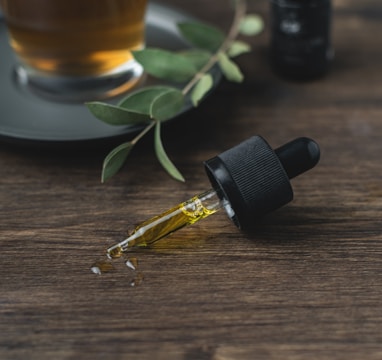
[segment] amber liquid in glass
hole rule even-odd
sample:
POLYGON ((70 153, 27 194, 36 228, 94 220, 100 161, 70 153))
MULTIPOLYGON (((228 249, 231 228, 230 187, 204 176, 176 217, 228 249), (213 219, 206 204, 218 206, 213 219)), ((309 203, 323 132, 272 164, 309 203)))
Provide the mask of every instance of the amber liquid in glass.
POLYGON ((133 58, 130 51, 144 47, 144 16, 146 8, 147 0, 0 0, 10 34, 11 45, 23 63, 38 71, 65 76, 95 76, 109 73, 133 58))

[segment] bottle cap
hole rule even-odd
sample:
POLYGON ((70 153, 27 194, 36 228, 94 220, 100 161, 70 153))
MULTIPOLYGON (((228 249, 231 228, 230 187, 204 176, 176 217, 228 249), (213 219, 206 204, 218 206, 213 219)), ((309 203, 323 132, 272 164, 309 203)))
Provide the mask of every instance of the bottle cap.
POLYGON ((209 160, 204 163, 207 174, 213 187, 221 198, 228 200, 233 211, 232 220, 241 230, 247 230, 253 227, 256 219, 283 206, 293 199, 293 191, 289 180, 294 177, 312 168, 318 163, 320 156, 320 151, 317 143, 310 139, 304 137, 296 139, 275 150, 260 136, 254 136, 249 139, 209 160))

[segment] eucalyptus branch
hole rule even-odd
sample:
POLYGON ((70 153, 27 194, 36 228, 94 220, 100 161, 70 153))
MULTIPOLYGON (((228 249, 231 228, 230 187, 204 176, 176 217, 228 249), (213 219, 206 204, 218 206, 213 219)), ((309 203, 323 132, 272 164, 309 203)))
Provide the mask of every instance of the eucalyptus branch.
MULTIPOLYGON (((238 0, 235 9, 235 13, 233 21, 228 34, 226 38, 218 50, 211 56, 209 60, 182 89, 182 93, 184 96, 187 95, 201 78, 213 68, 219 60, 219 54, 227 51, 227 50, 238 35, 240 31, 240 24, 242 20, 246 13, 247 5, 245 0, 238 0)), ((142 130, 131 142, 135 144, 155 126, 155 121, 153 121, 142 130)))
POLYGON ((168 157, 162 144, 161 137, 161 124, 166 121, 178 115, 186 106, 186 97, 190 97, 192 104, 196 107, 199 103, 215 85, 210 71, 218 64, 222 74, 228 81, 242 82, 244 77, 240 69, 232 59, 237 56, 250 51, 250 45, 243 41, 237 40, 239 35, 253 36, 261 32, 263 25, 260 16, 247 14, 247 0, 235 0, 234 15, 229 31, 226 35, 219 29, 210 25, 199 23, 182 23, 177 25, 184 38, 195 47, 178 53, 159 49, 149 48, 133 53, 134 57, 143 67, 146 73, 167 82, 184 84, 181 88, 169 85, 161 85, 142 88, 127 95, 117 106, 98 102, 92 102, 87 104, 90 111, 99 119, 111 125, 139 125, 144 127, 135 138, 118 146, 109 153, 103 162, 102 182, 106 181, 120 170, 133 147, 151 130, 155 128, 154 144, 157 157, 159 161, 168 173, 174 178, 180 181, 184 181, 183 177, 168 157))

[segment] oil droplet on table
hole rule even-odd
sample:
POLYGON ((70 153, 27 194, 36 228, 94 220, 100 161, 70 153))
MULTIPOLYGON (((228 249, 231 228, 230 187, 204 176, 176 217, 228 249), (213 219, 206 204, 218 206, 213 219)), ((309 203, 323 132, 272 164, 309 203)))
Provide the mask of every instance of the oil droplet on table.
POLYGON ((109 261, 107 260, 103 260, 105 261, 98 261, 94 263, 91 267, 91 271, 95 274, 99 275, 113 271, 115 269, 113 264, 109 261))
MULTIPOLYGON (((129 286, 134 287, 139 286, 142 282, 144 278, 143 273, 137 272, 138 266, 138 259, 134 257, 125 258, 125 264, 128 268, 134 272, 134 276, 129 282, 129 286)), ((111 259, 97 261, 91 266, 91 270, 94 274, 101 275, 115 270, 116 269, 111 259)))
POLYGON ((125 263, 127 267, 128 267, 133 270, 136 270, 138 266, 138 262, 137 258, 131 258, 127 259, 125 263))
POLYGON ((130 286, 133 287, 138 286, 142 283, 144 279, 144 275, 142 273, 138 272, 136 276, 130 281, 130 286))

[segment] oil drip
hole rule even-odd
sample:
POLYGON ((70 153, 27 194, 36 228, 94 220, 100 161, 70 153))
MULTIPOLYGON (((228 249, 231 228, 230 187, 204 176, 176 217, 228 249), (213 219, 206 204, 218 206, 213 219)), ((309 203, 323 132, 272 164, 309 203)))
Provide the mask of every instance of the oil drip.
MULTIPOLYGON (((124 257, 123 259, 126 267, 129 271, 129 273, 133 275, 129 281, 129 286, 134 287, 141 285, 144 279, 144 276, 142 272, 138 270, 138 259, 135 257, 124 257)), ((110 259, 106 258, 108 259, 96 261, 91 267, 90 271, 97 275, 101 275, 106 274, 112 272, 116 270, 116 263, 110 259)))

